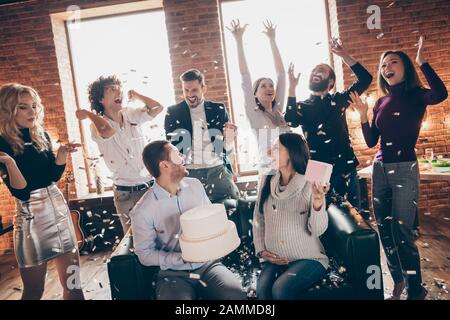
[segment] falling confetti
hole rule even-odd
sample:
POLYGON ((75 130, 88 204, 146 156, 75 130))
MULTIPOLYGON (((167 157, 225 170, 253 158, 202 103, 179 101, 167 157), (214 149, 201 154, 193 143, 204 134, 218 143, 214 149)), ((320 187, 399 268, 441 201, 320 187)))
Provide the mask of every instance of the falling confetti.
POLYGON ((386 8, 389 8, 393 6, 394 4, 395 6, 396 1, 394 1, 390 3, 386 8))
POLYGON ((200 275, 195 273, 190 273, 189 276, 191 279, 198 279, 199 280, 200 279, 200 275))
POLYGON ((376 38, 379 39, 383 38, 384 37, 384 33, 381 33, 377 35, 376 38))

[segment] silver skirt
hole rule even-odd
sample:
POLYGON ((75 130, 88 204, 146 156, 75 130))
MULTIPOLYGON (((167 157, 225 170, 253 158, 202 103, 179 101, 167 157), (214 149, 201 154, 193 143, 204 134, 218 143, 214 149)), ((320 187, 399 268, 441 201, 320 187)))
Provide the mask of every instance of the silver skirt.
POLYGON ((19 267, 24 268, 40 265, 44 262, 70 252, 77 248, 77 241, 69 209, 61 192, 54 183, 48 187, 35 190, 31 192, 29 201, 22 201, 16 198, 16 210, 14 218, 14 245, 15 253, 19 267))

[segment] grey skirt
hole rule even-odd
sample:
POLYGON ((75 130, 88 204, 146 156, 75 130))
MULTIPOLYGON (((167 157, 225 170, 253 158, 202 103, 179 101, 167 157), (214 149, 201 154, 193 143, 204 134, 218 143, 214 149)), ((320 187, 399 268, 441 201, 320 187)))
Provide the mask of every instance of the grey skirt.
POLYGON ((16 199, 16 210, 14 218, 14 248, 17 261, 20 268, 32 267, 72 251, 76 253, 77 245, 77 241, 69 209, 61 192, 54 183, 48 187, 35 190, 31 192, 29 200, 25 201, 16 199))

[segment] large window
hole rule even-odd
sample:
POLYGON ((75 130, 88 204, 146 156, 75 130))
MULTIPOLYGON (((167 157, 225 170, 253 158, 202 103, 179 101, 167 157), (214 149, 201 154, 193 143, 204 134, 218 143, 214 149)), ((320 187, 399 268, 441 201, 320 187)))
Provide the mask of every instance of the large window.
MULTIPOLYGON (((82 20, 77 28, 68 27, 72 60, 79 104, 81 108, 90 109, 87 91, 88 85, 101 75, 117 75, 121 80, 123 85, 125 102, 127 101, 127 91, 133 89, 158 101, 165 106, 173 105, 175 100, 171 75, 171 67, 164 11, 158 10, 110 17, 82 20)), ((106 186, 111 186, 112 182, 109 178, 111 174, 104 163, 95 144, 90 137, 89 120, 83 120, 82 125, 85 147, 87 153, 88 165, 85 172, 90 171, 90 189, 95 189, 94 174, 101 176, 106 186)), ((163 124, 165 115, 161 114, 146 126, 147 139, 164 138, 163 124)), ((142 104, 138 102, 133 102, 125 105, 133 107, 137 107, 142 104)))
MULTIPOLYGON (((272 55, 267 37, 262 33, 264 20, 269 19, 277 26, 277 32, 276 39, 281 52, 286 72, 290 62, 294 62, 296 72, 300 72, 301 76, 297 92, 297 99, 304 99, 309 96, 308 81, 309 75, 312 69, 318 63, 329 63, 328 37, 325 2, 318 0, 245 0, 243 1, 222 1, 221 5, 223 24, 228 27, 232 19, 240 19, 241 25, 248 24, 244 37, 244 45, 252 80, 265 76, 276 80, 272 55)), ((225 28, 226 56, 235 121, 239 128, 239 132, 237 140, 238 148, 239 166, 241 173, 254 171, 257 167, 257 141, 250 129, 249 123, 245 114, 237 56, 235 41, 231 33, 225 28)))

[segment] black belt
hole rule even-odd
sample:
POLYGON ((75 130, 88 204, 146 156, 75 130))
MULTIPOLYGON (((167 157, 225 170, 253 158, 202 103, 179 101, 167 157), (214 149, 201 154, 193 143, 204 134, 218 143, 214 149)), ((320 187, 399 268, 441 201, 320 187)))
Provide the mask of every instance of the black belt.
POLYGON ((154 182, 153 180, 152 180, 147 183, 142 184, 133 186, 126 186, 114 185, 115 189, 119 191, 126 191, 130 192, 137 191, 141 191, 146 190, 152 186, 154 182))

